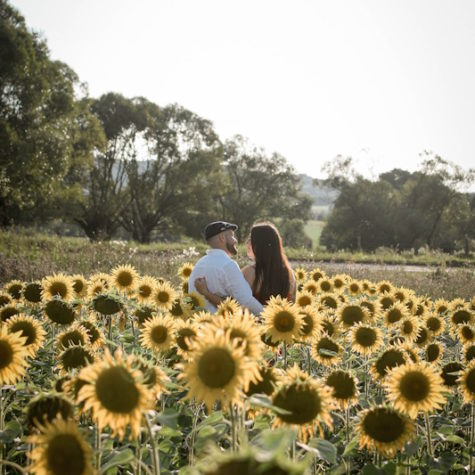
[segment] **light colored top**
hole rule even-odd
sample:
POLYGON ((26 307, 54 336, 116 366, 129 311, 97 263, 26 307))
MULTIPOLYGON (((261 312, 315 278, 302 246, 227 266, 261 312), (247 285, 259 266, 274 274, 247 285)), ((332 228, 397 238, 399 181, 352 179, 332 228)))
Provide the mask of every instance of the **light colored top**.
MULTIPOLYGON (((189 279, 188 286, 189 292, 197 291, 194 285, 195 279, 199 277, 205 277, 208 289, 212 293, 224 298, 229 296, 236 300, 240 305, 248 308, 251 313, 258 315, 262 312, 263 308, 262 304, 253 297, 251 288, 245 279, 236 261, 232 260, 222 249, 210 249, 206 253, 195 265, 189 279)), ((206 310, 214 314, 218 309, 206 299, 206 310)))

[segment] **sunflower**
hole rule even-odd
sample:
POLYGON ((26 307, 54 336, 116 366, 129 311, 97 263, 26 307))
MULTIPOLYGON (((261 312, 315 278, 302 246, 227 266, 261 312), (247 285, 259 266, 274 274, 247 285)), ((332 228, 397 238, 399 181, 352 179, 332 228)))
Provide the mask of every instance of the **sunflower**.
POLYGON ((71 401, 64 396, 56 393, 42 393, 29 402, 26 409, 26 424, 29 429, 31 429, 46 422, 52 423, 58 416, 65 420, 74 418, 74 407, 71 401))
POLYGON ((422 326, 421 328, 420 326, 419 332, 416 339, 414 340, 414 344, 416 344, 419 348, 423 348, 428 344, 429 344, 432 339, 432 336, 429 331, 426 327, 422 326))
POLYGON ((123 305, 117 294, 107 293, 105 294, 96 294, 91 301, 91 308, 95 311, 104 316, 108 316, 113 315, 119 312, 123 309, 123 305))
POLYGON ((106 425, 111 428, 112 433, 123 439, 128 424, 130 425, 132 438, 137 438, 140 433, 142 414, 145 410, 152 409, 154 399, 152 391, 142 384, 143 373, 132 367, 135 359, 132 355, 124 359, 121 351, 117 350, 113 356, 107 351, 101 360, 94 364, 82 369, 79 375, 80 379, 86 382, 78 392, 78 403, 84 403, 83 411, 92 410, 92 416, 101 431, 106 425))
POLYGON ((97 296, 106 292, 108 288, 105 284, 102 279, 95 279, 91 280, 91 278, 87 283, 87 297, 90 301, 91 300, 97 296))
POLYGON ((373 364, 370 369, 371 374, 375 380, 383 380, 391 369, 401 365, 405 365, 407 361, 407 357, 402 349, 390 348, 381 354, 373 364))
POLYGON ((425 319, 424 323, 426 328, 430 331, 431 335, 434 336, 440 335, 444 331, 445 327, 445 323, 443 319, 440 315, 436 314, 429 314, 425 319))
POLYGON ((361 281, 361 285, 363 293, 368 293, 370 289, 370 288, 374 287, 374 284, 370 281, 366 279, 365 279, 361 281))
POLYGON ((458 328, 458 334, 460 341, 464 344, 472 343, 475 339, 475 331, 473 326, 471 325, 459 325, 458 328))
POLYGON ((83 275, 79 274, 76 274, 71 276, 72 286, 73 286, 74 296, 78 298, 82 298, 86 297, 87 293, 88 282, 87 281, 83 275))
POLYGON ((217 400, 221 401, 223 408, 229 403, 242 403, 242 389, 248 389, 252 370, 252 363, 244 354, 244 348, 237 340, 231 341, 230 331, 222 332, 209 331, 203 333, 193 342, 192 357, 183 364, 176 365, 182 372, 178 375, 179 379, 185 380, 185 384, 189 390, 186 399, 195 398, 200 401, 204 401, 209 412, 217 400))
POLYGON ((378 301, 381 306, 381 308, 383 312, 396 304, 399 306, 401 304, 398 304, 395 298, 392 294, 387 293, 383 293, 378 299, 378 301))
POLYGON ((338 369, 331 372, 325 379, 325 384, 332 389, 332 395, 338 406, 342 410, 343 410, 356 404, 358 400, 359 393, 358 386, 358 380, 350 372, 338 369))
POLYGON ((270 396, 274 393, 275 389, 280 377, 276 370, 271 367, 263 366, 259 366, 259 377, 256 382, 251 381, 248 388, 245 392, 245 396, 249 397, 255 394, 265 394, 270 396))
POLYGON ((428 309, 426 305, 424 300, 421 298, 417 298, 415 302, 415 304, 413 308, 413 315, 421 319, 426 319, 428 313, 428 309))
POLYGON ((364 297, 359 301, 359 305, 364 308, 367 309, 368 313, 370 319, 374 320, 380 317, 382 310, 380 303, 376 300, 371 300, 370 298, 364 297))
POLYGON ((417 298, 416 297, 412 292, 407 298, 405 302, 404 303, 406 307, 412 315, 414 313, 416 306, 416 302, 417 298))
POLYGON ((71 345, 61 352, 58 358, 58 366, 60 369, 62 375, 65 375, 72 371, 81 369, 95 362, 95 356, 93 351, 88 349, 83 346, 79 345, 71 345))
POLYGON ((466 308, 467 306, 467 302, 462 298, 456 298, 451 301, 450 302, 450 309, 451 311, 455 311, 459 309, 466 308))
POLYGON ((203 309, 205 309, 206 305, 206 301, 204 297, 202 295, 195 291, 192 292, 185 295, 185 302, 191 306, 192 312, 203 309))
POLYGON ((60 351, 62 351, 71 346, 76 346, 78 345, 85 346, 89 345, 90 342, 88 334, 85 328, 79 323, 75 322, 75 323, 62 332, 58 334, 56 338, 57 346, 60 351))
POLYGON ((157 400, 162 394, 167 392, 166 387, 166 383, 170 381, 170 379, 165 373, 165 372, 156 365, 151 362, 147 361, 142 358, 137 357, 133 362, 133 367, 141 371, 143 376, 142 382, 147 388, 151 390, 157 400))
POLYGON ((212 323, 215 318, 215 315, 211 314, 210 312, 206 311, 203 311, 205 310, 194 313, 192 319, 195 324, 201 328, 204 324, 205 326, 212 323))
POLYGON ((395 303, 388 308, 384 309, 382 314, 385 324, 389 327, 396 325, 402 320, 410 315, 403 303, 395 303))
POLYGON ((323 330, 323 327, 318 312, 313 308, 311 307, 301 308, 300 312, 303 322, 300 331, 300 339, 304 341, 312 340, 320 336, 323 330))
POLYGON ((347 282, 350 278, 347 274, 338 274, 332 277, 333 285, 334 289, 337 291, 343 291, 347 282))
POLYGON ((475 402, 475 361, 471 361, 463 371, 460 375, 458 382, 462 390, 464 401, 467 404, 475 402))
POLYGON ((308 291, 300 291, 298 292, 297 293, 295 303, 298 307, 303 308, 313 305, 315 300, 314 294, 308 291))
POLYGON ((19 308, 15 306, 17 305, 11 304, 7 304, 0 307, 0 322, 6 323, 4 322, 6 322, 12 317, 19 314, 20 312, 19 308))
POLYGON ((388 400, 393 402, 394 408, 407 415, 412 419, 416 419, 419 410, 427 413, 440 408, 445 402, 444 387, 442 378, 438 372, 429 364, 424 362, 422 363, 413 363, 400 366, 391 370, 383 384, 387 393, 388 400))
POLYGON ((140 304, 149 304, 153 302, 153 297, 154 291, 158 283, 156 279, 150 276, 143 276, 138 280, 136 290, 136 298, 140 304))
POLYGON ((445 315, 449 310, 450 309, 450 305, 448 301, 444 299, 439 299, 434 302, 432 309, 434 313, 441 316, 445 315))
POLYGON ((457 362, 451 362, 443 366, 440 374, 443 380, 444 385, 448 388, 454 388, 457 384, 457 380, 461 371, 465 368, 461 363, 457 362))
POLYGON ((182 355, 186 355, 190 350, 192 344, 196 338, 198 334, 198 326, 194 322, 190 321, 176 320, 176 341, 178 348, 178 353, 182 355))
POLYGON ((386 280, 382 280, 384 281, 381 281, 376 284, 377 292, 381 295, 385 294, 386 293, 393 293, 394 289, 394 287, 392 283, 386 280))
POLYGON ((13 280, 8 283, 4 287, 6 291, 13 299, 17 301, 21 300, 24 286, 24 282, 23 282, 19 280, 13 280))
POLYGON ((404 342, 401 344, 399 344, 399 349, 400 349, 405 352, 405 353, 412 363, 418 363, 420 360, 420 358, 416 348, 409 342, 404 342))
POLYGON ((41 293, 42 295, 42 287, 40 282, 31 282, 24 285, 23 291, 23 299, 27 302, 33 304, 39 304, 42 300, 41 293))
POLYGON ((321 317, 322 332, 329 336, 329 337, 334 338, 339 334, 340 329, 337 321, 335 316, 328 312, 323 314, 322 319, 321 317))
POLYGON ((51 423, 47 421, 45 425, 40 426, 41 434, 30 436, 27 441, 35 448, 28 455, 33 463, 27 469, 37 475, 89 475, 94 473, 91 463, 93 452, 91 448, 80 433, 75 422, 72 419, 64 420, 60 418, 51 423))
POLYGON ((42 345, 46 335, 45 331, 38 321, 32 317, 22 314, 18 314, 8 320, 7 325, 8 332, 12 334, 14 333, 18 333, 25 338, 25 343, 24 345, 30 357, 34 358, 38 350, 42 345))
POLYGON ((15 384, 25 374, 28 364, 26 360, 28 352, 25 346, 26 338, 21 336, 19 332, 9 333, 5 325, 2 325, 0 329, 0 386, 7 384, 15 384))
POLYGON ((175 324, 172 317, 165 315, 159 315, 161 316, 156 316, 146 321, 140 333, 140 341, 143 347, 147 348, 153 351, 163 352, 169 350, 174 341, 175 324))
POLYGON ((313 343, 311 351, 312 356, 316 361, 325 366, 330 366, 340 361, 342 356, 342 347, 335 341, 331 337, 327 336, 322 336, 317 340, 313 343))
POLYGON ((175 301, 177 297, 177 292, 175 291, 170 283, 166 281, 162 281, 157 283, 157 285, 154 290, 152 298, 154 303, 160 310, 164 311, 168 311, 172 308, 175 301))
POLYGON ((71 278, 63 273, 48 276, 41 281, 42 289, 42 299, 46 302, 50 300, 54 297, 58 297, 65 301, 71 300, 74 294, 73 284, 71 278))
POLYGON ((192 313, 192 309, 191 305, 186 302, 180 297, 178 297, 173 304, 172 309, 171 307, 170 314, 175 318, 179 318, 185 320, 191 317, 192 313))
POLYGON ((357 430, 359 434, 359 449, 375 450, 380 454, 385 457, 391 458, 395 456, 396 452, 404 448, 406 443, 412 440, 415 435, 416 428, 414 422, 410 419, 392 408, 380 405, 369 409, 364 410, 361 414, 359 423, 357 425, 357 430))
POLYGON ((135 268, 129 265, 121 265, 114 268, 111 273, 111 282, 114 287, 120 292, 124 292, 129 295, 134 292, 137 283, 139 278, 139 275, 135 268))
POLYGON ((429 363, 435 364, 436 363, 442 358, 443 348, 442 350, 442 345, 438 343, 430 343, 425 349, 425 360, 429 363))
POLYGON ((339 297, 344 295, 342 294, 329 293, 327 294, 322 294, 318 296, 318 303, 322 306, 328 309, 335 311, 337 310, 339 306, 342 302, 339 297))
POLYGON ((102 283, 103 287, 106 289, 110 289, 113 285, 111 280, 111 276, 108 274, 103 272, 99 272, 90 276, 88 281, 88 285, 92 283, 93 282, 98 282, 102 283))
POLYGON ((463 350, 464 360, 467 363, 475 359, 475 344, 467 344, 469 345, 465 345, 463 350))
POLYGON ((410 294, 409 290, 403 287, 398 287, 400 288, 396 288, 393 290, 393 294, 396 300, 401 303, 404 303, 407 299, 410 294))
POLYGON ((177 274, 181 279, 183 281, 188 281, 189 278, 192 272, 194 265, 188 262, 186 262, 178 269, 177 274))
POLYGON ((360 281, 356 279, 352 279, 347 282, 346 287, 349 294, 353 296, 359 296, 362 292, 362 286, 360 281))
POLYGON ((400 335, 404 337, 405 341, 414 342, 412 341, 416 340, 420 332, 420 324, 418 320, 412 315, 408 315, 398 322, 400 335))
POLYGON ((44 307, 44 313, 52 322, 57 323, 63 325, 67 325, 73 322, 76 317, 76 313, 72 305, 60 299, 55 298, 46 303, 44 307))
POLYGON ((372 354, 380 348, 383 344, 382 331, 378 328, 358 323, 352 327, 349 333, 349 337, 352 350, 364 356, 367 356, 372 354))
POLYGON ((294 269, 294 274, 297 284, 303 284, 307 279, 307 273, 305 269, 300 267, 294 269))
POLYGON ((315 296, 316 295, 317 295, 319 289, 317 283, 314 281, 310 279, 308 281, 303 284, 302 291, 308 292, 309 293, 315 296))
POLYGON ((333 423, 330 411, 336 407, 336 405, 332 397, 332 389, 319 380, 310 377, 296 365, 288 370, 282 379, 281 383, 272 396, 272 405, 288 412, 287 414, 277 413, 272 428, 289 426, 298 430, 298 437, 305 442, 314 435, 316 426, 319 430, 320 436, 323 437, 323 429, 320 422, 322 422, 333 430, 333 423))
POLYGON ((321 292, 328 293, 333 291, 333 283, 332 279, 325 277, 323 277, 318 280, 317 285, 319 287, 319 291, 321 292))
POLYGON ((354 303, 349 303, 341 305, 338 310, 336 314, 338 319, 342 323, 345 328, 349 328, 356 324, 364 322, 369 318, 369 313, 366 308, 359 305, 359 301, 354 303))
POLYGON ((90 320, 82 320, 78 323, 85 329, 88 339, 92 349, 95 350, 103 346, 105 339, 104 335, 101 330, 94 321, 90 320))
POLYGON ((299 312, 299 308, 294 304, 290 303, 286 298, 276 297, 271 297, 268 303, 261 314, 261 319, 263 320, 265 332, 269 335, 273 341, 283 341, 291 344, 293 340, 299 336, 302 327, 303 319, 299 312))
POLYGON ((145 322, 150 319, 155 315, 155 309, 150 306, 145 305, 135 308, 135 309, 132 314, 135 319, 137 322, 139 327, 142 327, 145 322))
POLYGON ((241 307, 237 301, 230 297, 228 297, 218 305, 216 314, 219 316, 224 316, 229 317, 238 315, 242 311, 241 307))
POLYGON ((467 305, 463 307, 459 307, 453 311, 450 315, 450 321, 453 326, 461 325, 466 324, 473 324, 474 322, 473 313, 467 305))
POLYGON ((5 305, 8 305, 13 303, 13 299, 12 298, 8 293, 4 292, 0 292, 0 308, 5 305))
POLYGON ((319 281, 321 278, 326 277, 326 275, 324 271, 318 268, 315 268, 309 272, 309 280, 314 281, 315 283, 319 281))

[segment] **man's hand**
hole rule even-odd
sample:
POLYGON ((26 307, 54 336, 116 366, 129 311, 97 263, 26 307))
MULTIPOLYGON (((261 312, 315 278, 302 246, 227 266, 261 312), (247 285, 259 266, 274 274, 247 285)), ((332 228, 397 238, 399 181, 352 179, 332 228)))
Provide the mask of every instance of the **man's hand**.
POLYGON ((209 290, 207 286, 206 279, 206 277, 202 276, 204 277, 199 277, 195 279, 194 284, 199 293, 205 296, 209 294, 209 290))

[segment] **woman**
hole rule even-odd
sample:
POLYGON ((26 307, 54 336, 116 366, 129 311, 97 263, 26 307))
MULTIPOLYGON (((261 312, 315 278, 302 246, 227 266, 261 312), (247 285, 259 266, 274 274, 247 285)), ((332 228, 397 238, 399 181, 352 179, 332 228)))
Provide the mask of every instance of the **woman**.
MULTIPOLYGON (((242 273, 249 284, 255 298, 265 305, 272 295, 284 297, 295 303, 296 291, 296 281, 292 270, 285 255, 282 245, 282 241, 278 231, 272 223, 265 222, 256 224, 252 227, 250 235, 247 240, 247 256, 255 262, 242 268, 242 273)), ((216 306, 224 299, 208 291, 205 279, 195 279, 195 288, 216 306)))

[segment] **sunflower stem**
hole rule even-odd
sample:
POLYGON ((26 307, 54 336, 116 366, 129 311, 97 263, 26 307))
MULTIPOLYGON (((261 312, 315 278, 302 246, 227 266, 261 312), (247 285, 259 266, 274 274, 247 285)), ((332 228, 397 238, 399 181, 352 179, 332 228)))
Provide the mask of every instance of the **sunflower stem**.
POLYGON ((229 405, 230 414, 231 426, 231 434, 232 450, 234 453, 237 449, 236 432, 236 424, 233 406, 231 402, 229 405))
POLYGON ((153 470, 154 475, 160 475, 160 463, 159 452, 153 433, 151 424, 147 414, 145 414, 145 419, 149 436, 149 438, 152 449, 153 466, 154 472, 153 470))
POLYGON ((471 404, 471 431, 470 436, 469 457, 469 473, 472 473, 473 463, 473 457, 472 455, 474 442, 475 432, 475 409, 473 401, 471 404))
POLYGON ((350 436, 349 413, 349 405, 346 409, 345 414, 346 436, 346 444, 348 445, 350 440, 350 436))
POLYGON ((312 375, 312 369, 311 356, 310 347, 307 346, 306 349, 307 357, 308 371, 309 375, 312 375))
POLYGON ((197 404, 195 410, 191 434, 191 440, 189 456, 189 465, 192 466, 194 465, 194 447, 196 436, 196 429, 199 416, 200 408, 200 404, 197 404))
POLYGON ((283 343, 283 361, 284 369, 287 369, 287 346, 285 340, 283 343))
POLYGON ((109 348, 112 353, 112 318, 110 315, 106 318, 108 318, 108 332, 109 348))
POLYGON ((96 467, 97 471, 100 471, 101 461, 102 452, 101 451, 101 432, 97 424, 96 423, 95 430, 95 440, 96 460, 96 467))
MULTIPOLYGON (((0 386, 0 432, 3 432, 4 428, 4 411, 3 390, 3 386, 0 386)), ((3 464, 4 450, 4 441, 0 442, 0 459, 2 462, 1 474, 5 473, 5 465, 3 464)))
POLYGON ((433 456, 432 446, 431 437, 431 433, 429 417, 427 412, 425 412, 424 415, 426 431, 427 442, 428 448, 427 450, 430 457, 432 458, 433 456))

